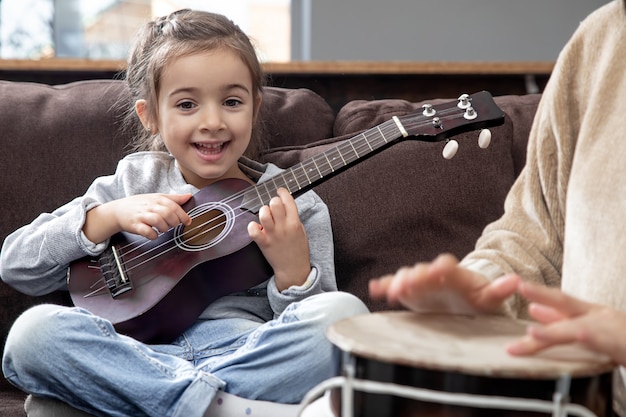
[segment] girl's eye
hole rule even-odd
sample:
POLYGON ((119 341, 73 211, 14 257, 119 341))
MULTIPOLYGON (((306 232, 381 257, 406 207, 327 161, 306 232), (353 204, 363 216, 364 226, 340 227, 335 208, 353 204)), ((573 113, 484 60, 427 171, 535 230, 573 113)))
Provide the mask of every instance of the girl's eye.
POLYGON ((195 106, 195 104, 193 102, 189 101, 183 101, 185 102, 181 102, 176 105, 179 108, 185 110, 190 110, 194 108, 195 106))
POLYGON ((230 107, 235 107, 243 103, 240 100, 236 99, 227 99, 226 101, 225 99, 224 105, 230 107))

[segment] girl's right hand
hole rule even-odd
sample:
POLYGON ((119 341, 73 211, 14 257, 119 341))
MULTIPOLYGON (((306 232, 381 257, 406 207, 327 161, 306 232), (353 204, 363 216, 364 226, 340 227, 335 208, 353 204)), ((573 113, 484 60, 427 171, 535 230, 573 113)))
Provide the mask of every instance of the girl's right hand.
POLYGON ((384 299, 391 304, 400 305, 417 312, 437 312, 463 314, 486 313, 496 312, 507 298, 514 294, 521 279, 516 275, 506 275, 495 280, 491 281, 482 275, 459 266, 458 261, 453 255, 443 254, 430 263, 418 263, 413 266, 399 269, 395 274, 385 276, 370 281, 369 288, 370 296, 375 299, 384 299))
POLYGON ((95 207, 87 212, 83 232, 89 240, 96 243, 103 242, 115 234, 122 231, 140 235, 148 239, 156 239, 159 232, 165 232, 171 228, 181 224, 187 225, 191 224, 191 217, 180 207, 191 198, 192 194, 156 194, 142 194, 111 201, 95 207))

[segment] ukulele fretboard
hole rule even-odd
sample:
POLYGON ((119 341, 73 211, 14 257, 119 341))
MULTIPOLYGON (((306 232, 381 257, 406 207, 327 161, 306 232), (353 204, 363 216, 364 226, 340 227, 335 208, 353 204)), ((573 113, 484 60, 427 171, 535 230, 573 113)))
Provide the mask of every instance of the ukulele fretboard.
POLYGON ((295 165, 262 183, 253 186, 246 190, 244 196, 245 208, 255 213, 264 205, 268 204, 272 197, 276 196, 278 188, 286 188, 295 197, 308 190, 324 179, 368 156, 404 135, 399 121, 392 119, 383 123, 339 144, 339 145, 295 165))

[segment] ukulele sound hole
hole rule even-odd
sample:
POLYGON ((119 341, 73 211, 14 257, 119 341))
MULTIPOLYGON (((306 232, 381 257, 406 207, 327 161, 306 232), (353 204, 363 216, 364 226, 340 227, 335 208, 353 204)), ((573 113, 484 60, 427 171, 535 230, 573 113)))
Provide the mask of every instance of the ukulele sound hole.
POLYGON ((221 242, 230 232, 234 225, 235 216, 232 209, 228 205, 218 202, 215 202, 196 207, 187 213, 192 217, 192 223, 188 226, 179 226, 175 233, 176 244, 183 249, 189 251, 200 251, 214 246, 221 242))
POLYGON ((221 210, 214 209, 202 214, 195 216, 190 225, 183 228, 182 236, 187 246, 205 246, 219 237, 226 227, 227 221, 227 217, 221 210))

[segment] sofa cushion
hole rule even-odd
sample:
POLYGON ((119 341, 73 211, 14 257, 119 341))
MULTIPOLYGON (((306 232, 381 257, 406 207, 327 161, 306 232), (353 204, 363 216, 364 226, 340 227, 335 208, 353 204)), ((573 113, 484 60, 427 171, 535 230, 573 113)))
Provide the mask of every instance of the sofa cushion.
POLYGON ((8 188, 3 195, 3 214, 0 218, 0 240, 17 227, 30 221, 38 214, 55 208, 86 189, 95 176, 104 173, 110 173, 116 162, 122 155, 129 138, 119 134, 117 128, 122 113, 108 110, 116 108, 115 104, 123 100, 125 90, 122 83, 107 81, 89 81, 53 87, 41 84, 29 83, 0 82, 0 128, 3 151, 0 155, 0 167, 4 184, 18 185, 8 188))
POLYGON ((289 89, 274 87, 266 87, 263 96, 263 103, 260 115, 261 119, 264 123, 264 138, 267 149, 291 145, 305 145, 309 143, 333 136, 333 128, 335 116, 331 106, 320 96, 309 89, 289 89))
MULTIPOLYGON (((125 97, 123 83, 114 81, 87 81, 53 87, 35 83, 0 82, 0 142, 3 150, 0 154, 0 176, 3 182, 0 223, 0 242, 15 229, 31 221, 40 213, 52 210, 84 191, 96 176, 112 172, 117 161, 122 155, 129 138, 118 132, 120 113, 113 110, 125 97)), ((20 313, 33 304, 45 302, 66 303, 70 300, 64 293, 55 293, 45 297, 30 297, 19 293, 0 282, 0 340, 4 340, 11 324, 20 313)), ((3 378, 0 385, 8 385, 3 378)))
MULTIPOLYGON (((429 260, 445 250, 461 257, 470 251, 485 225, 502 215, 504 198, 523 165, 526 141, 540 95, 495 97, 495 101, 505 113, 505 124, 491 129, 493 136, 491 147, 483 150, 477 146, 478 132, 467 132, 454 138, 461 144, 457 156, 447 161, 441 155, 443 144, 410 140, 402 141, 318 185, 315 190, 329 206, 335 238, 335 258, 339 288, 359 295, 374 311, 389 307, 383 303, 375 303, 368 299, 366 280, 393 272, 401 266, 429 260)), ((337 137, 302 146, 284 147, 267 152, 263 159, 284 167, 289 167, 339 144, 343 141, 396 115, 401 116, 422 106, 425 102, 411 103, 401 100, 351 101, 337 113, 334 131, 337 137)))

